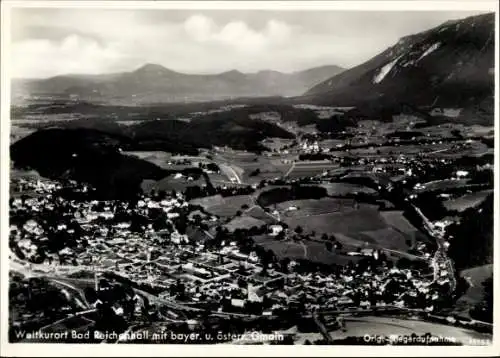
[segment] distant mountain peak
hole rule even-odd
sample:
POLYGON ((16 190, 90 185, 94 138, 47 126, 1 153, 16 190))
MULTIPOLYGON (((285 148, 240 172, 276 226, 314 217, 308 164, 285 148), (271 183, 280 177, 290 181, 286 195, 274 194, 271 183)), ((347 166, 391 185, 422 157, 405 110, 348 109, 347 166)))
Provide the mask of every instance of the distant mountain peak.
POLYGON ((164 73, 168 72, 169 73, 174 73, 175 71, 170 70, 159 64, 147 63, 145 64, 133 72, 138 73, 156 73, 160 72, 164 73))
POLYGON ((220 74, 222 76, 245 76, 245 74, 239 70, 233 69, 234 70, 227 71, 220 74))
POLYGON ((261 70, 256 73, 257 74, 262 74, 260 75, 271 74, 282 74, 284 73, 274 70, 261 70))

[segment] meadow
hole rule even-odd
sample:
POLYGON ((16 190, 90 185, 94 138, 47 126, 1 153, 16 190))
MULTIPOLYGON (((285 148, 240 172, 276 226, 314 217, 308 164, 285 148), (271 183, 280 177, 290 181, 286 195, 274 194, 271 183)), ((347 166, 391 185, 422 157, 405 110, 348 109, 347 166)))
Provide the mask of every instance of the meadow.
POLYGON ((446 200, 443 203, 443 204, 447 210, 461 212, 469 208, 475 207, 482 203, 486 198, 490 194, 494 191, 491 190, 480 191, 466 194, 457 198, 446 200))
POLYGON ((293 228, 300 226, 304 229, 304 232, 310 232, 314 231, 320 234, 324 233, 328 234, 338 232, 342 233, 357 232, 381 229, 387 226, 385 222, 375 207, 371 208, 367 207, 362 207, 358 210, 351 210, 317 215, 284 217, 283 221, 293 228))

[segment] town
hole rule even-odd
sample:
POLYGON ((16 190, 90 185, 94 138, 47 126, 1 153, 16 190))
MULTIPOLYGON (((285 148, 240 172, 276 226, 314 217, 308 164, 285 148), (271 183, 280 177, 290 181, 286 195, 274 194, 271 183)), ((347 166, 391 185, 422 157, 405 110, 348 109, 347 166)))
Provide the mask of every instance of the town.
POLYGON ((9 146, 5 151, 9 174, 8 215, 2 215, 2 227, 9 230, 4 261, 8 261, 8 343, 68 343, 129 344, 240 345, 493 345, 494 246, 495 158, 495 11, 383 11, 322 11, 214 10, 139 11, 131 6, 125 10, 20 7, 12 11, 12 78, 10 91, 9 146))
MULTIPOLYGON (((12 179, 10 245, 13 270, 54 280, 70 298, 60 312, 94 309, 104 304, 113 308, 114 315, 130 320, 132 316, 126 314, 129 303, 120 299, 103 298, 102 290, 111 283, 134 288, 130 297, 137 307, 131 311, 140 314, 148 306, 146 317, 159 316, 175 322, 184 316, 191 323, 202 314, 236 317, 278 317, 295 312, 316 312, 394 308, 431 314, 449 307, 457 284, 454 269, 446 255, 451 239, 445 230, 452 220, 429 220, 414 204, 439 172, 442 179, 433 181, 442 184, 449 180, 457 184, 470 174, 451 159, 445 160, 417 153, 390 159, 381 154, 356 160, 345 157, 326 161, 336 166, 319 171, 313 166, 318 162, 292 159, 295 167, 306 165, 314 175, 296 177, 288 175, 238 187, 234 187, 236 171, 226 170, 229 181, 209 190, 205 185, 197 190, 152 191, 129 201, 92 199, 93 187, 73 181, 60 182, 37 177, 22 176, 12 179), (305 210, 299 200, 264 208, 255 197, 233 214, 219 216, 207 203, 223 195, 225 201, 257 194, 284 185, 301 186, 336 185, 340 179, 367 180, 362 176, 375 178, 375 189, 385 196, 374 200, 367 191, 353 197, 325 203, 326 213, 336 205, 353 205, 358 208, 368 200, 391 210, 400 201, 409 203, 421 221, 423 230, 436 241, 418 240, 409 245, 414 248, 406 253, 378 245, 353 247, 334 235, 311 233, 298 226, 291 228, 288 218, 305 210), (290 254, 284 256, 259 244, 264 240, 303 246, 304 255, 290 254), (311 262, 306 253, 317 245, 336 258, 311 262), (263 212, 269 220, 237 221, 255 210, 263 212), (393 199, 398 184, 405 188, 397 195, 405 197, 393 199)), ((199 166, 208 175, 221 175, 223 165, 207 164, 205 159, 182 159, 174 162, 170 159, 166 165, 199 166)), ((291 153, 300 156, 321 151, 317 141, 311 147, 305 139, 281 153, 289 159, 291 153)), ((22 326, 36 317, 36 313, 24 315, 17 324, 22 326)), ((193 178, 176 173, 174 179, 193 182, 193 178)), ((469 170, 473 174, 490 169, 486 166, 469 170)), ((344 145, 343 152, 352 150, 344 145)), ((464 142, 470 147, 472 139, 464 142)), ((487 182, 477 188, 489 186, 487 182)))

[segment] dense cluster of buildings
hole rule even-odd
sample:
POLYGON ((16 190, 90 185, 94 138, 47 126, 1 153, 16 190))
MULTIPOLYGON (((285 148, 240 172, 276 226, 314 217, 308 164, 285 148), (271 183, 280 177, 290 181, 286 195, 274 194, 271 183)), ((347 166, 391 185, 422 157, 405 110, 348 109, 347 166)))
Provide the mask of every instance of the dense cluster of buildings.
MULTIPOLYGON (((31 214, 22 224, 15 220, 11 227, 11 249, 35 264, 58 267, 71 266, 77 269, 102 272, 111 271, 133 282, 154 288, 160 298, 199 305, 211 311, 248 311, 249 304, 259 314, 270 315, 297 305, 307 310, 394 305, 432 310, 434 301, 439 297, 439 284, 428 275, 424 276, 416 270, 377 265, 362 268, 346 266, 338 273, 299 273, 294 270, 296 263, 292 261, 285 272, 270 263, 266 268, 256 252, 242 253, 236 241, 225 240, 218 248, 209 246, 210 234, 206 232, 203 240, 189 234, 193 231, 180 233, 175 221, 186 217, 190 225, 195 225, 189 218, 191 208, 179 192, 176 196, 157 199, 145 197, 134 203, 107 201, 76 201, 63 199, 53 193, 61 186, 50 181, 19 182, 43 195, 31 198, 14 198, 11 202, 11 218, 18 218, 22 212, 31 214), (69 238, 59 233, 78 238, 61 247, 50 245, 49 240, 69 238), (147 220, 136 225, 137 218, 149 218, 161 214, 160 228, 147 220), (51 221, 50 212, 57 214, 51 221)), ((282 231, 280 224, 271 227, 272 233, 282 231)), ((213 225, 213 217, 207 216, 205 220, 213 225)))

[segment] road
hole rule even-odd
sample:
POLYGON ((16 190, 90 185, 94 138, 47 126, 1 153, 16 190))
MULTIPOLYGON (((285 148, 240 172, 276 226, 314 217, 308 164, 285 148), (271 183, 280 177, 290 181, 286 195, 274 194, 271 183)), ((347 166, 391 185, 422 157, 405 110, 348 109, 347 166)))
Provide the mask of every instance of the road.
POLYGON ((52 323, 41 328, 40 327, 40 331, 43 331, 51 328, 52 327, 60 324, 75 317, 77 317, 92 313, 97 312, 97 309, 93 308, 94 309, 89 309, 81 311, 71 314, 68 316, 52 323))
POLYGON ((433 154, 443 152, 450 150, 450 148, 445 148, 443 149, 437 150, 430 152, 424 152, 424 154, 433 154))
POLYGON ((327 329, 321 320, 317 313, 313 313, 312 316, 314 321, 318 327, 320 331, 320 332, 328 343, 331 344, 334 342, 333 338, 332 338, 327 329))
MULTIPOLYGON (((20 263, 9 259, 10 265, 10 269, 13 271, 19 272, 23 274, 27 277, 44 277, 58 284, 71 289, 75 291, 84 298, 87 305, 88 303, 82 290, 75 286, 65 281, 63 276, 57 275, 57 270, 53 268, 49 268, 46 272, 35 272, 28 266, 24 266, 20 263)), ((206 312, 206 310, 181 304, 171 300, 162 299, 149 293, 136 288, 132 288, 137 292, 147 297, 150 301, 155 302, 175 310, 191 312, 206 312)), ((228 312, 210 311, 211 315, 222 317, 258 317, 253 315, 228 312)), ((71 266, 77 271, 82 270, 82 266, 71 266)), ((47 267, 47 265, 34 265, 40 268, 43 267, 47 267)), ((75 281, 79 279, 71 279, 75 281)))
POLYGON ((435 239, 438 246, 438 248, 433 257, 431 261, 431 264, 433 268, 434 278, 433 282, 437 281, 441 272, 439 267, 440 261, 445 263, 448 269, 446 269, 448 278, 450 281, 450 291, 454 292, 457 284, 453 266, 451 259, 447 256, 446 251, 444 247, 444 237, 433 230, 432 224, 419 208, 412 204, 412 206, 414 209, 422 219, 424 223, 423 227, 430 236, 435 239))
MULTIPOLYGON (((393 326, 383 320, 394 320, 394 318, 380 317, 352 317, 348 321, 356 324, 353 327, 351 324, 347 332, 351 335, 356 335, 355 332, 360 329, 364 331, 363 335, 371 329, 376 334, 383 334, 385 330, 393 329, 392 334, 396 332, 402 332, 399 334, 409 334, 413 333, 417 330, 414 326, 416 321, 421 326, 425 326, 424 333, 431 332, 435 335, 446 330, 445 336, 452 336, 456 334, 464 341, 471 341, 471 337, 476 337, 480 336, 486 339, 491 339, 491 335, 485 334, 480 334, 474 331, 448 325, 431 322, 427 322, 423 320, 417 321, 409 319, 399 319, 400 323, 394 327, 399 327, 395 332, 393 326)), ((327 329, 321 321, 319 315, 327 314, 329 315, 352 314, 372 315, 376 312, 381 313, 400 313, 404 314, 421 313, 423 310, 401 308, 398 307, 389 306, 385 307, 379 307, 366 310, 360 310, 357 308, 352 308, 340 310, 327 310, 314 312, 312 316, 322 334, 329 343, 334 341, 327 329)), ((178 303, 174 301, 163 299, 138 289, 133 289, 138 293, 147 297, 152 301, 175 310, 179 310, 185 312, 207 312, 206 310, 178 303)), ((13 263, 11 259, 11 267, 17 271, 21 271, 29 274, 31 273, 30 277, 39 276, 44 276, 51 280, 80 293, 82 291, 78 288, 65 281, 63 277, 49 277, 44 273, 39 273, 31 272, 30 268, 23 266, 18 263, 13 263)), ((71 314, 64 318, 43 327, 42 331, 62 323, 72 318, 96 312, 96 309, 90 307, 85 310, 71 314)), ((221 317, 250 318, 255 318, 259 316, 239 313, 210 311, 210 315, 221 317)))
POLYGON ((84 293, 81 290, 74 286, 67 283, 54 278, 50 278, 52 282, 66 287, 78 292, 78 293, 86 307, 90 307, 90 305, 86 298, 84 293))
POLYGON ((292 164, 288 171, 284 174, 285 179, 287 177, 288 177, 289 174, 294 170, 295 166, 295 161, 292 161, 292 164))
POLYGON ((237 184, 243 184, 242 180, 241 179, 235 169, 229 164, 225 163, 224 163, 219 164, 219 165, 221 169, 227 177, 231 180, 234 178, 237 184))

